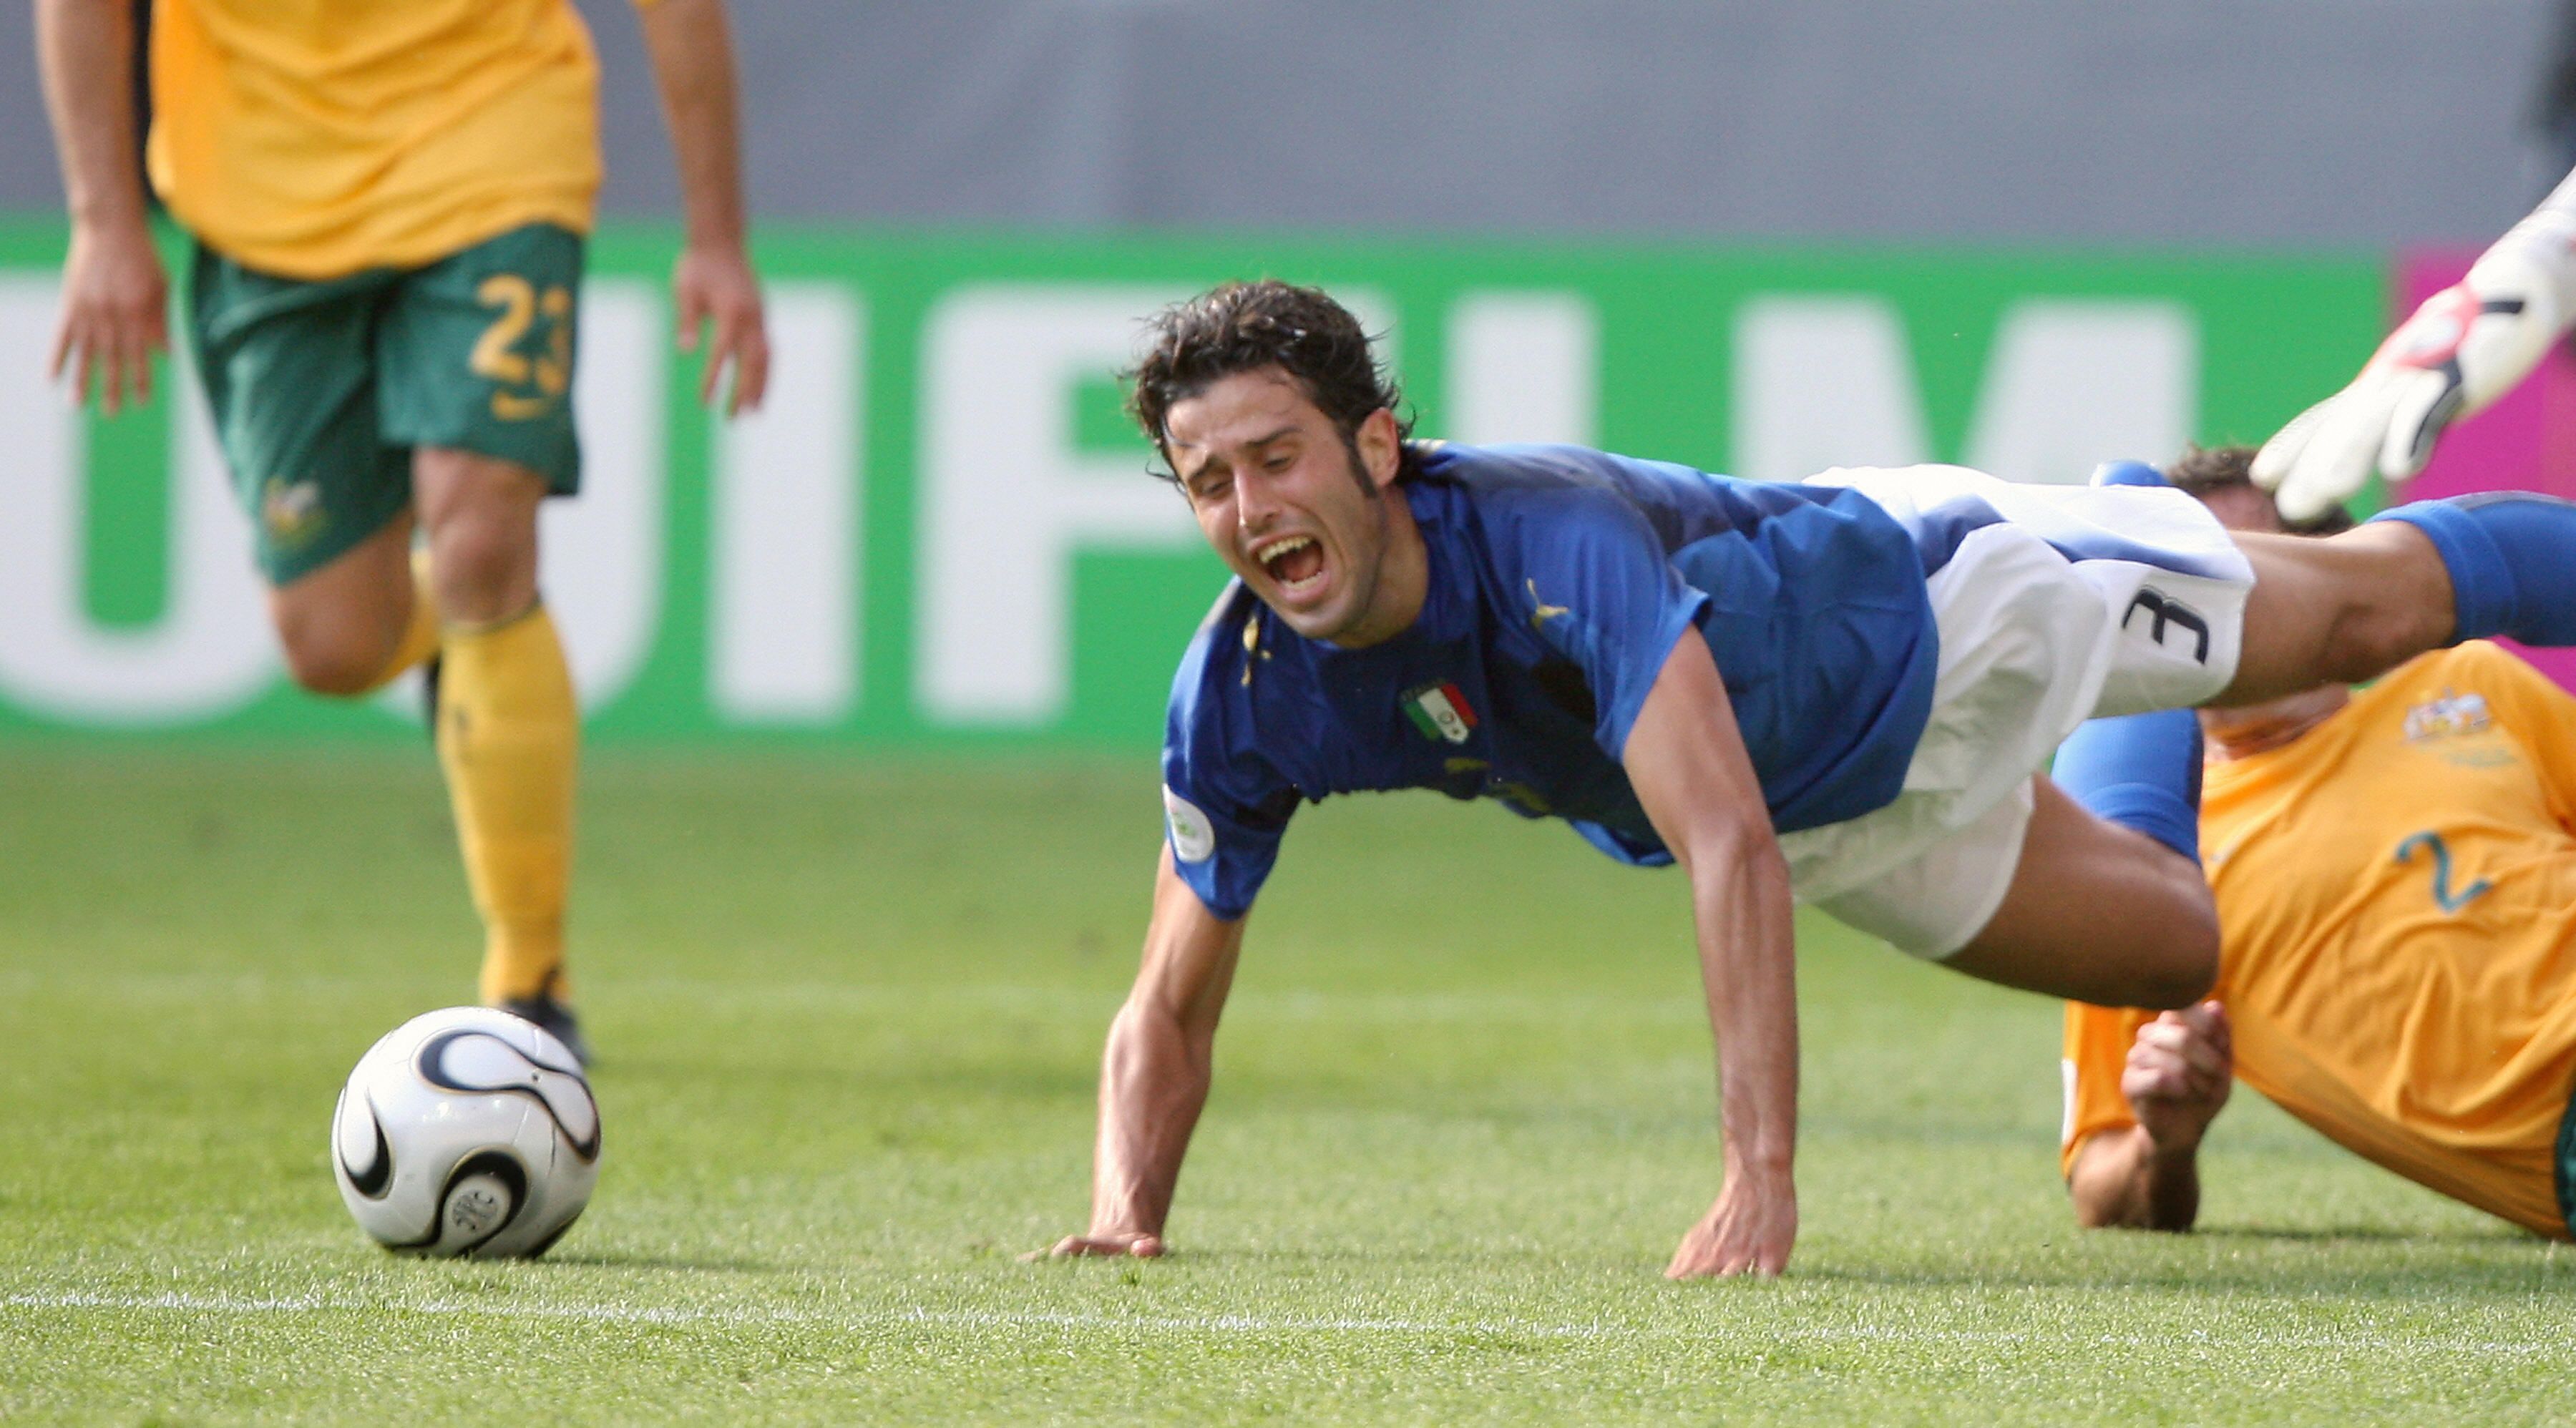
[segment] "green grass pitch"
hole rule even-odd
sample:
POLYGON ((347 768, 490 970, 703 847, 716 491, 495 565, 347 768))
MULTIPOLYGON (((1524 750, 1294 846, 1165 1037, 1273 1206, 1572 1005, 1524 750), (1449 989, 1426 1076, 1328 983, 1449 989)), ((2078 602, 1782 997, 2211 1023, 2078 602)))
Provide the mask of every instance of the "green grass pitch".
POLYGON ((279 754, 20 744, 0 754, 0 1421, 1167 1421, 2564 1421, 2576 1400, 2576 1259, 2362 1165, 2242 1092, 2213 1137, 2203 1232, 2185 1237, 2075 1233, 2055 1173, 2057 1008, 1921 966, 1814 921, 1804 927, 1803 1235, 1791 1276, 1773 1284, 1667 1285, 1657 1270, 1716 1188, 1713 1079, 1679 879, 1614 867, 1559 830, 1419 795, 1308 809, 1255 924, 1218 1052, 1219 1070, 1162 1263, 1021 1264, 1015 1256, 1083 1224, 1098 1043, 1133 966, 1159 828, 1147 760, 838 762, 607 753, 588 768, 577 914, 579 998, 598 1047, 608 1156, 591 1212, 543 1263, 482 1265, 400 1261, 362 1242, 335 1198, 325 1128, 339 1080, 373 1038, 410 1014, 469 997, 475 942, 426 751, 279 754))

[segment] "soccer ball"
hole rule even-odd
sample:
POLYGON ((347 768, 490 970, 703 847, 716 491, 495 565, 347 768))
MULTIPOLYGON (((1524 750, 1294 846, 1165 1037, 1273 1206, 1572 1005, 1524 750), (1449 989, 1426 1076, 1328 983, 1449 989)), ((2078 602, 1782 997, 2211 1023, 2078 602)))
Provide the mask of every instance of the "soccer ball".
POLYGON ((583 1211, 596 1181, 601 1140, 599 1111, 576 1060, 558 1039, 527 1020, 488 1007, 458 1007, 420 1015, 380 1039, 357 1063, 335 1108, 332 1137, 334 1175, 345 1204, 364 1232, 391 1251, 428 1256, 535 1257, 551 1246, 583 1211))

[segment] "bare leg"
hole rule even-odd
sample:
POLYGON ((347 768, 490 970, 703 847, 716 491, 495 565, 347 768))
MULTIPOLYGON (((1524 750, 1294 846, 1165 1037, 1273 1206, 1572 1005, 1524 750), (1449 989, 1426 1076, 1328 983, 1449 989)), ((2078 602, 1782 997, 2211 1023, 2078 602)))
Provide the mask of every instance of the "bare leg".
POLYGON ((407 511, 326 565, 269 592, 269 607, 291 675, 300 686, 318 693, 344 696, 362 694, 380 685, 403 640, 413 616, 414 583, 409 559, 413 520, 407 511))
POLYGON ((1981 979, 2045 994, 2104 1005, 2170 1009, 2188 1005, 2211 987, 2218 971, 2219 933, 2212 897, 2198 866, 2143 834, 2094 818, 2042 775, 2035 779, 2036 806, 2018 865, 2003 903, 1983 931, 1944 965, 1981 979))
POLYGON ((537 510, 546 492, 542 477, 513 463, 458 450, 425 447, 415 454, 414 478, 421 521, 429 533, 433 585, 443 618, 452 625, 487 625, 523 614, 537 599, 537 510))
POLYGON ((2211 704, 2230 706, 2259 703, 2322 685, 2359 683, 2450 640, 2455 627, 2453 590, 2449 573, 2428 537, 2409 524, 2376 521, 2327 539, 2236 532, 2233 540, 2253 565, 2257 579, 2244 616, 2243 651, 2234 680, 2211 704))

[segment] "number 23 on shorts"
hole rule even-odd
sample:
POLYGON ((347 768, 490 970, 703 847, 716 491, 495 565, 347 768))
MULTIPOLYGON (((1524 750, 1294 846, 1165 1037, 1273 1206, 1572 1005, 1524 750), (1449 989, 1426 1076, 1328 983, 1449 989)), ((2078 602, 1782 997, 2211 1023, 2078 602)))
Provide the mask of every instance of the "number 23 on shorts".
POLYGON ((566 286, 549 286, 540 293, 526 278, 503 272, 484 279, 475 292, 479 302, 499 312, 473 346, 468 363, 471 373, 500 385, 491 395, 491 413, 503 421, 525 420, 549 412, 568 390, 573 354, 573 298, 566 286), (541 328, 542 347, 533 357, 518 350, 533 328, 541 328))

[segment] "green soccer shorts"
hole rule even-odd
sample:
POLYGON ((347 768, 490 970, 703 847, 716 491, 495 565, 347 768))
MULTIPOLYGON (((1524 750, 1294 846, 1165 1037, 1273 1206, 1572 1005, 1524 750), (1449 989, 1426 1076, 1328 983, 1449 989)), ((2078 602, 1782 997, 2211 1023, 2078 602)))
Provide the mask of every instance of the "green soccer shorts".
POLYGON ((255 272, 198 244, 189 298, 189 337, 236 490, 254 520, 257 561, 271 585, 282 586, 348 551, 411 505, 411 450, 422 446, 458 448, 537 471, 556 495, 577 490, 580 460, 570 403, 583 238, 554 224, 536 224, 509 231, 417 269, 373 269, 336 279, 306 282, 255 272))

